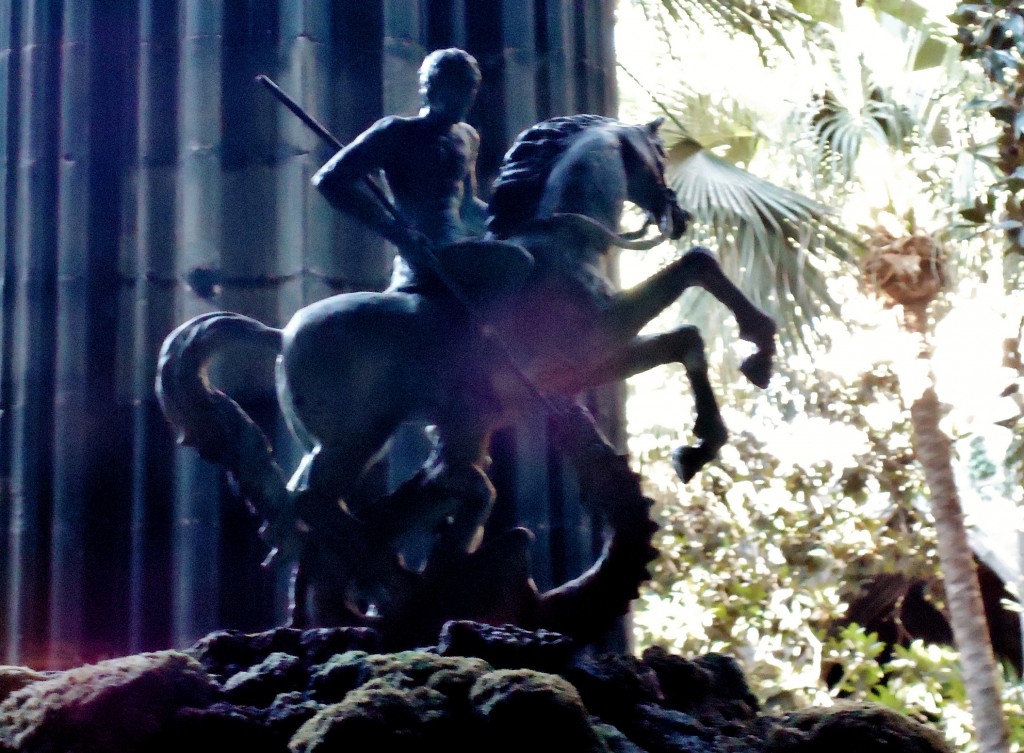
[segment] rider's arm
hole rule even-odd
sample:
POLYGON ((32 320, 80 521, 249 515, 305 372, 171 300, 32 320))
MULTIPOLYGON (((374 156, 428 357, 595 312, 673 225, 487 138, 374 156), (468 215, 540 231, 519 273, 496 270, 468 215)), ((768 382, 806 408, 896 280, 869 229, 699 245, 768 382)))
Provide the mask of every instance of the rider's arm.
MULTIPOLYGON (((354 217, 405 251, 422 243, 417 234, 393 216, 369 187, 365 178, 379 170, 383 165, 386 155, 395 148, 395 132, 400 126, 396 117, 387 117, 380 120, 339 151, 313 175, 312 183, 325 197, 333 207, 354 217)), ((407 254, 414 257, 418 252, 413 248, 407 254)))
POLYGON ((463 123, 469 146, 468 170, 463 187, 463 197, 460 214, 466 229, 470 235, 481 236, 485 232, 487 216, 487 204, 478 197, 478 187, 476 175, 476 165, 480 144, 480 138, 476 130, 468 124, 463 123))

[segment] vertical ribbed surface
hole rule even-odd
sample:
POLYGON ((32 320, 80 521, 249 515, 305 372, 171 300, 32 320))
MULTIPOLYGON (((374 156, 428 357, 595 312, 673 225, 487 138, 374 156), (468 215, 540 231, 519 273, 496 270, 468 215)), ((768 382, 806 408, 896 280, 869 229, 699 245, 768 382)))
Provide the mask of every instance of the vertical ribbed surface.
MULTIPOLYGON (((266 72, 345 142, 385 113, 410 114, 418 110, 417 71, 424 54, 438 47, 463 46, 479 58, 485 83, 471 118, 484 140, 479 171, 484 192, 504 152, 520 129, 550 115, 613 111, 612 0, 501 0, 376 0, 332 3, 321 0, 52 0, 0 1, 0 216, 0 522, 7 543, 0 550, 0 623, 4 661, 58 666, 118 653, 186 644, 215 627, 260 628, 282 622, 287 574, 258 568, 263 551, 252 521, 218 470, 175 446, 153 396, 155 361, 161 341, 176 325, 200 312, 230 308, 279 326, 301 305, 337 292, 384 287, 390 275, 391 251, 380 239, 332 210, 308 182, 331 152, 252 79, 266 72)), ((502 433, 495 447, 495 476, 501 499, 495 524, 525 523, 539 532, 534 564, 542 587, 577 573, 593 557, 593 532, 578 506, 573 480, 549 445, 544 419, 502 433)), ((218 364, 214 374, 260 422, 292 468, 297 451, 275 411, 269 364, 218 364)), ((383 490, 405 478, 423 457, 423 437, 414 428, 403 433, 371 489, 383 490)), ((617 401, 595 394, 593 408, 615 421, 617 401)))
MULTIPOLYGON (((175 231, 175 275, 180 279, 200 280, 199 274, 216 275, 221 269, 223 188, 227 178, 222 169, 222 93, 221 82, 224 4, 223 0, 181 0, 178 17, 177 156, 175 231)), ((195 452, 175 452, 172 592, 173 614, 171 644, 184 645, 219 625, 220 579, 216 554, 220 537, 220 472, 199 459, 195 452)), ((181 321, 220 306, 212 300, 217 288, 196 283, 194 288, 176 287, 176 320, 181 321)))
POLYGON ((56 264, 56 225, 54 221, 58 179, 56 162, 59 78, 60 3, 32 0, 19 4, 15 24, 19 33, 18 96, 4 112, 17 123, 17 148, 7 172, 9 193, 13 192, 14 215, 7 221, 13 232, 8 253, 12 254, 13 280, 10 338, 3 348, 10 360, 10 391, 5 411, 11 410, 10 429, 4 450, 10 457, 7 575, 8 659, 30 657, 38 661, 46 655, 50 525, 53 496, 53 432, 56 264))
POLYGON ((419 109, 418 80, 417 73, 420 62, 426 53, 421 40, 424 35, 424 12, 422 0, 383 0, 383 18, 382 103, 385 112, 403 115, 412 115, 419 109))
POLYGON ((126 221, 134 228, 122 250, 123 310, 131 329, 123 334, 127 348, 132 355, 125 392, 132 412, 130 470, 131 486, 131 528, 129 582, 128 650, 135 652, 165 644, 172 606, 171 527, 173 504, 173 442, 162 422, 153 391, 156 362, 151 356, 155 344, 179 322, 174 303, 176 280, 174 271, 175 243, 177 132, 176 123, 178 59, 177 4, 174 0, 142 0, 138 12, 137 126, 134 154, 128 167, 132 180, 133 203, 126 208, 126 221))
POLYGON ((575 50, 574 25, 574 9, 571 3, 554 0, 539 0, 537 14, 537 46, 540 53, 537 82, 539 103, 546 118, 574 112, 577 93, 573 74, 575 50))
MULTIPOLYGON (((8 532, 11 509, 10 465, 11 455, 9 450, 11 437, 10 428, 11 361, 7 346, 12 341, 11 330, 14 283, 13 235, 9 220, 12 216, 12 195, 7 189, 14 184, 8 176, 12 163, 10 151, 16 147, 16 137, 10 137, 15 120, 8 115, 5 123, 0 124, 0 221, 0 308, 0 412, 0 531, 8 532)), ((13 101, 17 99, 16 83, 12 80, 17 69, 12 60, 12 41, 16 31, 12 0, 0 0, 0 101, 7 103, 8 114, 13 101)), ((7 588, 0 588, 0 634, 8 635, 9 598, 11 591, 7 588)), ((0 548, 0 573, 10 573, 10 560, 8 556, 10 540, 8 535, 0 548)))
POLYGON ((64 11, 60 89, 60 151, 58 193, 56 339, 54 400, 53 497, 51 554, 50 622, 51 652, 54 660, 79 661, 78 649, 83 633, 84 601, 84 580, 80 577, 85 565, 84 526, 89 497, 90 458, 101 436, 90 436, 89 407, 90 403, 89 334, 78 325, 89 322, 90 284, 90 235, 89 146, 91 120, 89 90, 92 46, 89 37, 92 10, 90 2, 67 3, 64 11))

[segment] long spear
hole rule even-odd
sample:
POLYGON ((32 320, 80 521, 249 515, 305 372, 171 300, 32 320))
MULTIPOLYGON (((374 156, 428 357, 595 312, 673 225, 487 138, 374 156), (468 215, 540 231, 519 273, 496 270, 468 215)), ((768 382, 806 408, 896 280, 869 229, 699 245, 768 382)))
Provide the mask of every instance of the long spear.
MULTIPOLYGON (((306 111, 265 74, 258 74, 255 80, 266 87, 271 93, 317 135, 333 147, 335 151, 339 151, 345 146, 326 127, 306 111)), ((405 224, 397 209, 387 196, 383 190, 370 175, 363 176, 368 187, 389 214, 396 220, 405 224)))

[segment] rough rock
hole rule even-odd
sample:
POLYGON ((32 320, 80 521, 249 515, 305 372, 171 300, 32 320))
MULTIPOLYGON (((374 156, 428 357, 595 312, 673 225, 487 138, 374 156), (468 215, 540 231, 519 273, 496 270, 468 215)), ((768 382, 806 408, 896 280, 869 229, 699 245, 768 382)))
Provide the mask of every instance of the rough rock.
POLYGON ((137 655, 61 672, 40 673, 26 668, 0 666, 0 750, 34 753, 217 753, 227 749, 256 753, 322 753, 335 750, 400 753, 438 748, 448 753, 475 753, 479 751, 546 753, 856 753, 884 748, 889 753, 948 753, 950 747, 934 729, 870 703, 811 709, 778 717, 762 713, 736 661, 713 653, 690 659, 652 648, 640 656, 577 652, 563 635, 462 622, 446 624, 437 645, 394 653, 381 652, 379 636, 362 627, 303 631, 285 628, 250 634, 233 631, 214 632, 185 652, 169 651, 137 655))
POLYGON ((528 631, 513 625, 491 626, 465 620, 451 620, 443 626, 437 648, 438 653, 445 655, 480 657, 496 668, 511 668, 528 667, 549 672, 560 672, 567 668, 577 648, 571 638, 546 630, 528 631))
POLYGON ((84 753, 149 751, 156 740, 166 733, 178 710, 185 707, 209 705, 216 695, 216 684, 199 663, 186 654, 175 651, 161 651, 114 659, 61 672, 48 679, 34 682, 11 694, 0 705, 0 748, 21 753, 84 753))
POLYGON ((267 706, 280 694, 304 690, 307 684, 307 672, 305 666, 299 657, 282 652, 272 652, 260 663, 233 675, 224 683, 223 690, 225 697, 233 703, 260 706, 267 706))
POLYGON ((18 666, 0 666, 0 703, 12 693, 23 688, 32 683, 47 679, 53 673, 49 674, 18 666))
POLYGON ((605 749, 591 723, 589 714, 578 692, 571 683, 559 676, 527 669, 506 669, 487 673, 476 682, 470 692, 469 701, 475 713, 483 722, 485 749, 507 752, 528 750, 540 753, 570 751, 581 753, 598 752, 605 749))
POLYGON ((876 750, 897 751, 904 753, 948 753, 950 745, 938 732, 883 706, 846 703, 830 708, 813 708, 791 713, 781 717, 765 738, 763 753, 857 753, 876 750))
POLYGON ((333 750, 366 751, 388 750, 397 752, 419 750, 444 741, 436 728, 445 727, 445 699, 439 692, 425 687, 403 689, 378 679, 347 694, 342 702, 326 707, 299 728, 288 746, 293 753, 326 753, 333 750))
POLYGON ((336 654, 351 650, 380 651, 380 635, 371 629, 359 627, 326 628, 306 630, 281 627, 258 633, 247 633, 236 630, 222 630, 211 633, 200 640, 187 652, 199 660, 209 673, 217 677, 226 678, 260 663, 273 653, 282 653, 302 658, 306 664, 318 664, 336 654))

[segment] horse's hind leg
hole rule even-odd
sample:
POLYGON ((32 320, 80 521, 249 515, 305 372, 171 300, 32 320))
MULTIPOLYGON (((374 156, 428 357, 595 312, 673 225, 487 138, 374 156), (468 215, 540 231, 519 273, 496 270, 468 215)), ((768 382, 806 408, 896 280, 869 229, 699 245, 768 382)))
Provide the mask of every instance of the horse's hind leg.
POLYGON ((688 324, 668 332, 635 338, 610 356, 581 370, 573 383, 558 385, 570 392, 626 378, 663 364, 679 363, 684 367, 693 392, 696 410, 694 433, 699 441, 695 445, 681 447, 673 452, 673 462, 677 472, 684 481, 690 480, 702 466, 714 458, 727 439, 727 431, 710 383, 703 341, 696 327, 688 324))
POLYGON ((437 423, 438 441, 424 467, 427 486, 435 491, 439 499, 454 506, 449 508, 451 513, 439 529, 437 541, 432 548, 427 567, 427 573, 458 565, 480 545, 486 523, 495 499, 495 490, 487 475, 490 429, 481 415, 465 416, 449 416, 437 423))
POLYGON ((775 347, 776 326, 773 320, 753 304, 737 286, 725 275, 713 253, 707 249, 695 246, 677 260, 635 287, 619 294, 607 312, 604 324, 612 338, 625 338, 636 334, 652 319, 675 300, 688 288, 697 285, 710 293, 733 313, 739 327, 739 337, 754 344, 757 350, 743 361, 740 370, 756 385, 764 389, 769 382, 775 347))
POLYGON ((291 626, 296 627, 353 624, 360 624, 363 619, 363 601, 373 601, 391 585, 397 576, 397 554, 383 542, 371 539, 372 530, 350 514, 342 504, 344 496, 356 485, 376 451, 386 442, 387 432, 382 429, 359 434, 360 439, 337 444, 319 446, 307 453, 288 486, 294 496, 297 525, 308 537, 293 580, 291 626))

